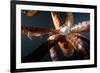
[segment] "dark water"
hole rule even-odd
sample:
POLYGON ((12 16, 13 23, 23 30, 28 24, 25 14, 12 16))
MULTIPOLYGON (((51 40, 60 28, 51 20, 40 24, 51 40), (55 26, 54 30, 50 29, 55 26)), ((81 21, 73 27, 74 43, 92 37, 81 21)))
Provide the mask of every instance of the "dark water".
MULTIPOLYGON (((35 27, 51 28, 54 28, 50 13, 51 12, 47 12, 41 11, 38 13, 38 15, 30 17, 26 16, 22 14, 21 17, 21 24, 24 25, 35 27)), ((31 40, 25 36, 21 36, 21 57, 25 57, 26 56, 32 52, 37 48, 38 48, 39 44, 40 45, 48 39, 49 35, 45 35, 41 37, 33 37, 33 40, 31 40)), ((78 24, 80 22, 90 20, 90 14, 88 13, 74 13, 74 24, 78 24)), ((75 52, 73 56, 69 57, 64 57, 61 51, 58 46, 59 45, 55 45, 56 50, 60 60, 79 60, 80 59, 78 55, 77 55, 75 52)), ((50 55, 49 54, 49 50, 41 61, 51 61, 50 55)), ((90 36, 90 34, 85 32, 83 33, 81 34, 83 34, 89 38, 90 36)), ((62 19, 64 19, 64 14, 62 11, 61 14, 62 19)))

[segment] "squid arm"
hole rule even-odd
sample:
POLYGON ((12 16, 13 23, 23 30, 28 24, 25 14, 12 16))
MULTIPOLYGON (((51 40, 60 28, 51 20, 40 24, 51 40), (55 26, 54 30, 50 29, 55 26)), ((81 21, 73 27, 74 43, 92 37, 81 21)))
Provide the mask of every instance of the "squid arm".
POLYGON ((32 27, 22 26, 21 29, 22 34, 27 36, 30 37, 35 36, 39 36, 47 34, 58 34, 59 31, 57 30, 46 28, 40 28, 32 27))
POLYGON ((56 51, 54 47, 53 46, 50 50, 50 56, 53 62, 54 61, 58 61, 59 59, 56 51))
POLYGON ((73 19, 73 13, 71 12, 66 12, 65 15, 65 22, 66 26, 70 29, 73 25, 74 20, 73 19))
POLYGON ((40 45, 37 49, 27 56, 23 58, 23 62, 35 62, 39 61, 45 56, 46 52, 50 50, 50 48, 54 46, 60 39, 60 38, 64 37, 60 35, 57 35, 54 40, 49 40, 40 45))
POLYGON ((90 44, 90 42, 89 38, 88 38, 81 34, 75 34, 76 36, 84 41, 85 41, 90 44))
POLYGON ((33 16, 37 15, 37 12, 39 11, 33 10, 23 10, 22 13, 27 16, 33 16))
POLYGON ((76 25, 69 30, 72 32, 78 32, 76 33, 82 32, 86 32, 90 31, 90 22, 88 21, 82 21, 84 22, 77 24, 79 25, 76 25))
MULTIPOLYGON (((53 46, 50 50, 50 56, 53 62, 54 61, 58 61, 59 59, 56 51, 54 47, 53 46)), ((53 35, 49 37, 48 40, 54 40, 55 39, 55 35, 53 35)))
POLYGON ((83 47, 81 49, 77 49, 76 51, 80 56, 81 59, 86 59, 90 57, 90 52, 88 51, 90 51, 89 47, 88 47, 84 45, 78 44, 79 45, 83 47))
POLYGON ((66 38, 70 43, 71 44, 73 45, 75 51, 79 54, 81 59, 88 58, 89 58, 89 47, 88 47, 84 45, 83 44, 81 40, 82 39, 76 36, 78 35, 74 35, 74 34, 70 36, 68 37, 70 38, 66 38), (77 41, 76 42, 76 40, 77 40, 77 41))
POLYGON ((58 12, 51 12, 51 16, 54 24, 55 29, 58 30, 61 28, 59 27, 63 25, 60 15, 60 13, 58 12))

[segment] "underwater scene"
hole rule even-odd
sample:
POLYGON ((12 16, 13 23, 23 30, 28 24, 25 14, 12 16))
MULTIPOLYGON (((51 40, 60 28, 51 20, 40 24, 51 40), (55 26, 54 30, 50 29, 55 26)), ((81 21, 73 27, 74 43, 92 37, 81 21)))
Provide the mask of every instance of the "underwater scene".
POLYGON ((49 11, 45 11, 27 10, 21 10, 21 61, 22 63, 31 62, 38 62, 61 61, 81 60, 91 59, 90 58, 90 13, 72 12, 63 12, 49 11))

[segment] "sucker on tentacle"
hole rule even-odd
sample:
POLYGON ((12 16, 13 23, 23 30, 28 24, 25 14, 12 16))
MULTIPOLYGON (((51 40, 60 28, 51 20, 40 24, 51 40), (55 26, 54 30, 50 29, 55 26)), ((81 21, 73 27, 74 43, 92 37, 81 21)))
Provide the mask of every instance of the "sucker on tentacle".
POLYGON ((32 27, 22 26, 21 29, 21 31, 23 35, 27 35, 29 38, 33 36, 39 36, 47 34, 51 34, 52 35, 60 33, 59 32, 59 30, 56 30, 48 28, 42 28, 32 27))
POLYGON ((73 32, 78 32, 76 33, 80 32, 89 31, 90 29, 90 22, 88 21, 82 21, 84 22, 77 24, 79 25, 74 25, 76 26, 72 27, 70 31, 73 32))

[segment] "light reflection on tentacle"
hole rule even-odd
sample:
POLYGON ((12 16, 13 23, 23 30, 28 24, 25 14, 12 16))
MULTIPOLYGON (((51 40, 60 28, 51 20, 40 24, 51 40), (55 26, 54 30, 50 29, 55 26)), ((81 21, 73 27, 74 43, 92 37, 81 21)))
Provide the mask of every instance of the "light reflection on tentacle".
POLYGON ((67 25, 66 26, 70 29, 73 25, 74 20, 73 19, 73 13, 71 12, 66 12, 65 15, 65 23, 63 23, 67 25))
MULTIPOLYGON (((50 50, 50 56, 53 62, 54 61, 58 61, 59 60, 58 56, 54 47, 53 46, 50 50)), ((49 37, 48 40, 54 40, 56 36, 54 35, 53 35, 49 37)))
POLYGON ((41 36, 47 34, 53 35, 54 34, 58 34, 59 32, 59 30, 57 30, 46 28, 40 28, 32 27, 22 26, 21 30, 22 34, 28 36, 28 38, 32 39, 32 36, 41 36))
POLYGON ((61 21, 60 13, 58 12, 51 12, 51 16, 54 24, 55 29, 58 30, 61 28, 59 27, 63 25, 62 19, 61 21))
POLYGON ((59 60, 55 49, 53 46, 50 50, 50 54, 52 61, 58 61, 59 60))
POLYGON ((32 40, 32 36, 30 32, 28 32, 27 37, 31 40, 32 40))
POLYGON ((71 32, 77 32, 77 33, 81 32, 85 32, 90 30, 90 22, 88 21, 82 21, 84 22, 77 24, 79 25, 75 25, 75 26, 71 28, 71 32))

